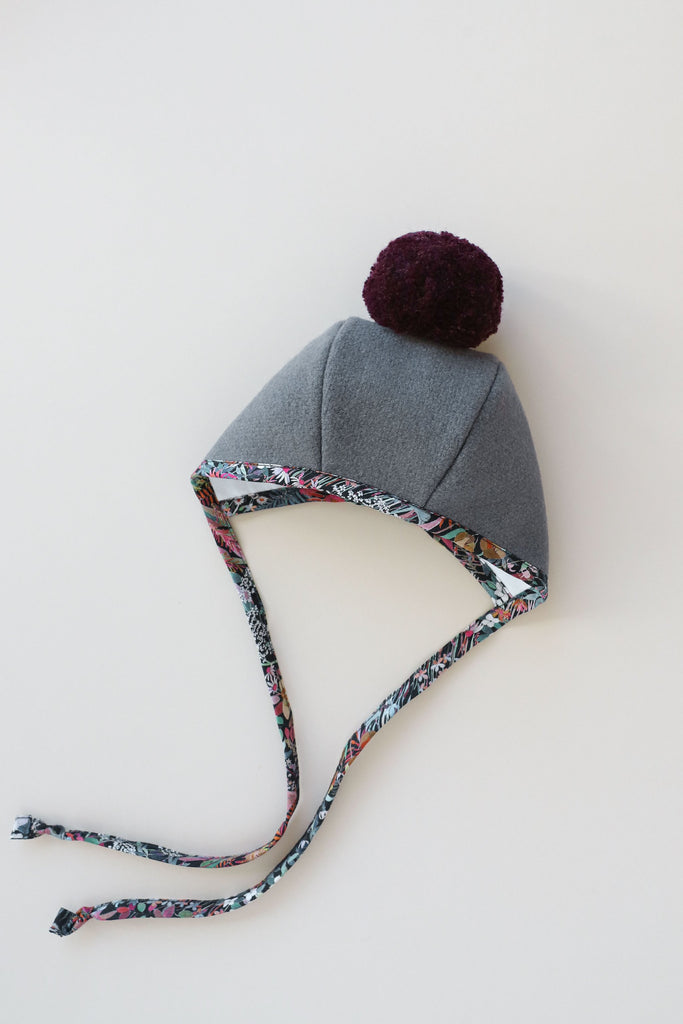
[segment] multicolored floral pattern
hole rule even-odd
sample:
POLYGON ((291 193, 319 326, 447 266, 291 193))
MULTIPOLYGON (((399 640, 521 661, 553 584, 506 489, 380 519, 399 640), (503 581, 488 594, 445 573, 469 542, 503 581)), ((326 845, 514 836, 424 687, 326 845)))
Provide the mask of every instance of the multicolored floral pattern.
POLYGON ((265 610, 246 559, 230 522, 232 515, 308 501, 350 501, 418 525, 446 547, 486 590, 494 605, 425 661, 364 720, 346 743, 327 790, 310 824, 287 854, 259 884, 227 898, 215 900, 126 898, 81 908, 75 913, 61 907, 50 930, 61 936, 71 934, 90 919, 115 920, 144 917, 207 917, 241 908, 269 890, 300 859, 321 826, 350 765, 380 729, 466 652, 512 619, 533 609, 547 599, 547 577, 541 570, 507 552, 488 539, 451 520, 359 482, 308 469, 239 461, 223 462, 204 460, 191 476, 192 487, 201 504, 216 544, 236 584, 257 648, 283 747, 287 789, 287 813, 272 838, 254 850, 220 857, 181 853, 152 843, 123 839, 113 835, 63 828, 29 816, 16 819, 13 838, 32 838, 42 835, 90 843, 158 861, 192 867, 221 868, 251 861, 273 847, 284 835, 299 800, 299 769, 293 718, 270 637, 265 610), (278 484, 282 487, 219 501, 210 483, 210 477, 278 484), (514 597, 496 573, 494 566, 525 584, 524 593, 514 597))

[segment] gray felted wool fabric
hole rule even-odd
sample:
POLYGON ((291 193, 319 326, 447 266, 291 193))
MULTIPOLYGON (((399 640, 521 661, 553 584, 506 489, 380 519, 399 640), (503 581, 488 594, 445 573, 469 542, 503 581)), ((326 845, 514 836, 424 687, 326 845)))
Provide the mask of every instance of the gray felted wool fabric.
POLYGON ((207 460, 273 463, 317 470, 367 484, 440 515, 444 515, 546 572, 548 565, 547 523, 539 468, 527 420, 507 370, 496 355, 457 348, 399 333, 358 316, 338 321, 305 346, 279 370, 225 430, 207 454, 207 460))

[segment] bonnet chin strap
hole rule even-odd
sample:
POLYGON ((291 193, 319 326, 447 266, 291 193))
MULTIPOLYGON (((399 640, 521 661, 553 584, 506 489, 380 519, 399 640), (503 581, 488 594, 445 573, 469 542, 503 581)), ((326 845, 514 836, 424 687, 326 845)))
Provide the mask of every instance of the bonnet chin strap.
POLYGON ((346 742, 326 793, 311 822, 290 851, 259 883, 232 896, 213 900, 150 898, 123 898, 93 906, 83 906, 76 913, 61 907, 49 931, 60 936, 70 935, 91 919, 110 921, 149 917, 168 918, 203 918, 225 913, 242 908, 271 889, 302 856, 319 830, 349 768, 366 745, 393 716, 432 684, 440 674, 473 647, 517 615, 529 610, 528 601, 517 597, 504 607, 495 608, 481 616, 419 666, 403 684, 387 696, 346 742))
MULTIPOLYGON (((388 695, 346 742, 329 786, 311 822, 286 856, 258 884, 227 898, 212 900, 152 898, 123 898, 71 911, 61 907, 49 931, 62 937, 71 934, 91 919, 106 921, 148 917, 167 918, 202 918, 230 912, 248 904, 272 888, 301 857, 320 828, 348 770, 365 746, 393 716, 432 684, 442 672, 480 642, 515 617, 532 609, 547 597, 543 578, 537 581, 542 585, 528 587, 525 596, 513 596, 500 586, 484 564, 477 573, 481 580, 481 569, 491 579, 489 590, 496 606, 479 617, 426 660, 399 687, 388 695)), ((280 674, 262 602, 243 551, 228 518, 238 510, 260 507, 247 501, 242 507, 236 499, 224 510, 216 502, 203 464, 192 476, 192 484, 204 510, 215 541, 236 584, 259 655, 284 750, 287 782, 287 812, 272 839, 250 852, 217 857, 187 854, 146 842, 126 840, 116 836, 49 825, 30 816, 16 818, 11 838, 26 839, 49 834, 60 839, 82 841, 161 862, 191 867, 222 868, 252 861, 273 847, 284 834, 299 800, 299 768, 292 713, 280 674)), ((474 552, 458 551, 448 544, 468 567, 477 557, 474 552)), ((325 496, 313 489, 307 493, 308 500, 344 500, 337 496, 325 496)), ((509 561, 514 572, 521 563, 509 561)), ((523 562, 526 578, 529 567, 523 562)))
POLYGON ((284 753, 287 784, 287 804, 286 815, 271 839, 259 847, 243 853, 218 856, 185 853, 149 842, 127 839, 114 835, 65 827, 58 824, 50 825, 32 816, 16 817, 11 835, 15 839, 31 839, 45 835, 69 841, 81 841, 152 860, 186 867, 221 868, 244 864, 257 858, 272 848, 285 833, 300 797, 298 756, 292 714, 270 638, 265 610, 245 559, 233 530, 221 530, 211 524, 215 539, 226 559, 237 584, 252 634, 259 650, 261 665, 272 702, 284 753))
POLYGON ((287 793, 286 815, 271 838, 260 846, 247 852, 217 856, 185 853, 149 842, 127 839, 119 836, 49 824, 34 816, 22 816, 15 819, 10 839, 31 839, 46 835, 69 841, 80 841, 159 862, 188 867, 222 868, 245 864, 267 852, 281 839, 298 804, 300 795, 299 766, 293 718, 270 636, 265 609, 245 556, 227 516, 214 508, 204 507, 213 536, 237 586, 253 637, 258 649, 261 666, 272 703, 284 753, 287 793))

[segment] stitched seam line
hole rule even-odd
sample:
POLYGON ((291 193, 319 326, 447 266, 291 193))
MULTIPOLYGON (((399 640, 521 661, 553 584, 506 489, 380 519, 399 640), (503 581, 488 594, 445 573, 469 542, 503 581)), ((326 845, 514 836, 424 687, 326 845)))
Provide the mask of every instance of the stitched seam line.
POLYGON ((463 451, 476 424, 488 400, 501 369, 502 363, 499 362, 497 368, 487 392, 480 405, 468 431, 460 447, 428 497, 424 503, 426 508, 430 508, 430 503, 434 495, 454 466, 463 451))
POLYGON ((323 371, 321 383, 320 408, 320 447, 319 468, 321 472, 324 472, 323 450, 323 408, 326 376, 331 354, 335 343, 347 321, 348 317, 341 324, 331 341, 328 350, 323 371))

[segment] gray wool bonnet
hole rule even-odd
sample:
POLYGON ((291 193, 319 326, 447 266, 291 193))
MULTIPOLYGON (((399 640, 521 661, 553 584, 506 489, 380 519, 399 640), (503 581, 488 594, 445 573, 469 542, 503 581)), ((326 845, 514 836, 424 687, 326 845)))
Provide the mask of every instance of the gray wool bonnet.
POLYGON ((312 501, 348 501, 414 523, 447 548, 487 592, 491 607, 422 663, 366 717, 346 743, 314 817, 280 861, 258 884, 228 897, 213 900, 128 897, 58 912, 50 931, 65 937, 92 919, 106 921, 140 918, 202 918, 240 909, 270 890, 301 858, 319 830, 352 762, 386 723, 469 650, 511 620, 547 600, 548 536, 541 476, 527 419, 509 374, 499 357, 474 348, 498 327, 503 283, 497 267, 480 248, 447 232, 413 232, 396 239, 381 252, 362 292, 373 320, 352 316, 336 321, 292 356, 228 425, 190 477, 215 542, 236 585, 255 643, 284 753, 287 800, 284 818, 256 849, 222 855, 184 853, 156 843, 56 825, 27 814, 15 819, 12 838, 29 839, 44 835, 85 842, 161 862, 197 868, 225 868, 255 860, 283 838, 299 804, 299 765, 293 717, 269 631, 264 603, 230 520, 236 514, 312 501))

